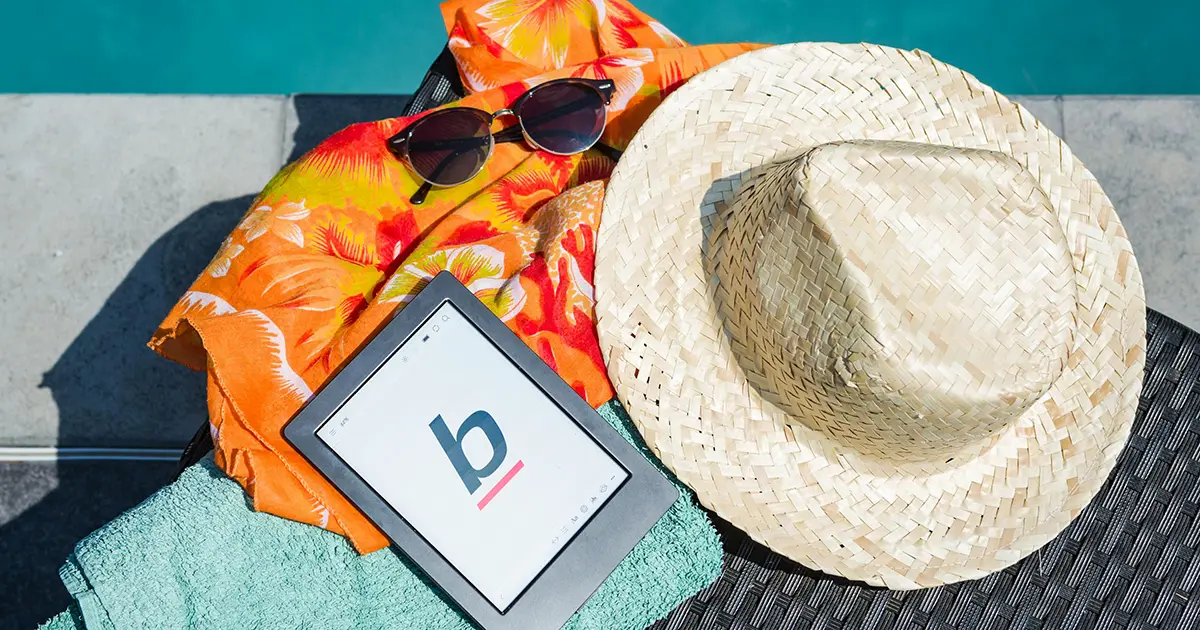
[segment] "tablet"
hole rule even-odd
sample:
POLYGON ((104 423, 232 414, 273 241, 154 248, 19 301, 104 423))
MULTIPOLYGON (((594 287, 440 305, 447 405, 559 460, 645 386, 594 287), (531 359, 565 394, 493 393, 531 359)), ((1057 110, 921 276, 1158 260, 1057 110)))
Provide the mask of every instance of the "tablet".
POLYGON ((676 500, 678 490, 448 271, 438 275, 284 426, 284 437, 356 506, 472 620, 486 630, 560 628, 676 500))

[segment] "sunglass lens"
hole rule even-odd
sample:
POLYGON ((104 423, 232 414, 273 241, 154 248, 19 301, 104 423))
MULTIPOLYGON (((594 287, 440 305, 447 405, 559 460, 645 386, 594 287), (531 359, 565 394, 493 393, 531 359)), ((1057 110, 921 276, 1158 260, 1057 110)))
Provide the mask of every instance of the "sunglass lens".
POLYGON ((598 90, 584 83, 565 82, 539 86, 530 93, 518 112, 522 126, 529 139, 545 150, 559 154, 576 154, 591 148, 598 140, 604 128, 606 120, 605 102, 598 90))
POLYGON ((466 108, 452 108, 430 114, 415 124, 407 141, 407 157, 413 169, 428 182, 440 186, 452 186, 468 181, 480 171, 490 154, 493 141, 490 130, 490 117, 482 111, 466 108))

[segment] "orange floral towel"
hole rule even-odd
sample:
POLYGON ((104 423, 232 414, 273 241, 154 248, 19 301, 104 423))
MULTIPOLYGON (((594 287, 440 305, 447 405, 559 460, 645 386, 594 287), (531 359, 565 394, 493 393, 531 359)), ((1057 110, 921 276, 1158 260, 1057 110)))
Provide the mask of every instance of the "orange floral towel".
MULTIPOLYGON (((499 144, 485 170, 465 185, 434 191, 422 206, 408 203, 421 183, 388 151, 385 141, 415 118, 396 118, 347 127, 286 168, 269 183, 215 257, 155 333, 149 346, 167 357, 208 373, 208 407, 218 465, 247 490, 256 509, 345 534, 362 553, 386 547, 386 538, 282 439, 281 428, 339 366, 440 270, 449 269, 594 407, 612 397, 592 322, 593 249, 605 184, 613 163, 597 153, 562 157, 534 151, 522 144, 499 144)), ((564 76, 610 77, 617 85, 603 142, 620 150, 662 98, 696 72, 754 47, 747 44, 689 47, 664 27, 621 0, 451 0, 442 5, 453 53, 470 96, 455 104, 493 111, 506 107, 533 84, 564 76)))

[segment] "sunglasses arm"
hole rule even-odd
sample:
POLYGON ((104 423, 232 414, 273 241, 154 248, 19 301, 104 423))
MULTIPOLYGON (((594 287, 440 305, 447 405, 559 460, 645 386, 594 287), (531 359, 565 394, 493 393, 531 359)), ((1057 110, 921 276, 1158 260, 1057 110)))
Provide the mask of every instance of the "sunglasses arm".
MULTIPOLYGON (((410 198, 410 202, 416 205, 421 205, 424 201, 432 188, 432 184, 428 181, 423 181, 422 185, 414 195, 410 198)), ((431 176, 431 178, 436 178, 459 154, 453 153, 444 158, 438 165, 431 176)))
POLYGON ((476 149, 487 144, 489 140, 487 136, 464 138, 459 138, 411 143, 406 135, 389 141, 390 146, 393 151, 403 156, 407 156, 413 151, 431 151, 450 150, 460 152, 476 149))

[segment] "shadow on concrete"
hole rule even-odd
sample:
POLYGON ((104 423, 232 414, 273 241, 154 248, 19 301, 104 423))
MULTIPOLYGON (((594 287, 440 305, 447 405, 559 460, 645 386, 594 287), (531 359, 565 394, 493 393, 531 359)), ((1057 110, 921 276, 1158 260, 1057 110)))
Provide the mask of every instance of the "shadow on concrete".
MULTIPOLYGON (((154 443, 156 422, 195 427, 206 420, 204 376, 157 356, 144 345, 161 320, 204 267, 253 200, 252 195, 206 204, 154 242, 45 376, 42 386, 50 389, 59 411, 59 445, 94 444, 95 424, 112 419, 137 424, 137 434, 154 443)), ((0 468, 0 486, 9 489, 53 486, 56 467, 57 485, 37 503, 0 528, 0 558, 6 559, 0 577, 0 628, 32 627, 65 608, 71 601, 56 572, 78 541, 170 481, 175 466, 172 462, 101 461, 64 461, 56 463, 9 463, 0 468)), ((182 446, 158 443, 154 446, 182 446)))
MULTIPOLYGON (((253 194, 205 204, 154 242, 45 376, 42 385, 50 389, 59 411, 59 446, 96 445, 97 423, 121 423, 133 429, 122 433, 143 437, 140 444, 109 444, 113 446, 183 447, 162 437, 162 427, 187 427, 187 435, 206 422, 205 377, 158 356, 145 346, 157 326, 206 265, 252 203, 253 194)), ((173 462, 66 461, 55 463, 0 463, 0 590, 0 628, 31 628, 66 608, 71 601, 56 572, 81 539, 171 481, 176 466, 173 462), (20 495, 33 496, 54 487, 27 510, 20 495)), ((294 160, 329 135, 352 123, 400 115, 409 97, 298 96, 295 101, 298 124, 289 161, 294 160)))
POLYGON ((200 208, 156 240, 137 261, 127 276, 44 376, 41 386, 49 389, 59 411, 58 445, 63 446, 96 445, 107 435, 137 436, 137 442, 106 445, 110 446, 177 447, 179 436, 189 435, 206 419, 204 379, 200 374, 157 356, 145 344, 177 300, 198 276, 253 201, 252 195, 214 202, 200 208), (105 432, 102 424, 122 429, 105 432))
POLYGON ((58 570, 79 540, 151 494, 169 480, 175 465, 169 462, 91 461, 86 462, 8 463, 0 464, 0 484, 5 488, 53 485, 57 473, 57 486, 33 506, 0 528, 0 555, 3 559, 3 569, 0 574, 0 628, 32 628, 66 608, 72 600, 58 577, 58 570))

